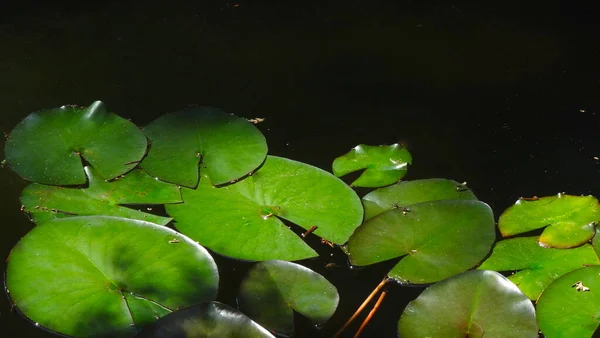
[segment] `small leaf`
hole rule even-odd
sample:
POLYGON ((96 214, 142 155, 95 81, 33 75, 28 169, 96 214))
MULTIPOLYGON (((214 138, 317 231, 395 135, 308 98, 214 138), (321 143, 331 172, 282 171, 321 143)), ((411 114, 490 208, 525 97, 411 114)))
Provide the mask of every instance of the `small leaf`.
POLYGON ((288 220, 308 230, 315 225, 319 227, 313 233, 335 244, 344 244, 363 219, 363 211, 360 200, 354 191, 340 180, 327 172, 312 166, 280 157, 269 156, 262 168, 252 175, 235 184, 218 188, 214 187, 205 179, 201 180, 196 190, 182 189, 182 197, 186 203, 166 205, 167 213, 175 219, 177 229, 217 253, 231 257, 248 260, 299 260, 317 256, 316 252, 309 247, 301 238, 288 229, 279 218, 288 220))
POLYGON ((361 266, 368 265, 399 257, 404 257, 387 275, 403 283, 420 284, 431 283, 444 279, 473 267, 487 255, 495 238, 494 221, 492 211, 487 204, 474 200, 441 200, 410 205, 407 210, 393 209, 370 219, 358 228, 348 242, 347 249, 351 264, 361 266))
POLYGON ((397 144, 386 146, 382 145, 378 146, 360 145, 355 147, 349 152, 335 159, 333 163, 333 174, 339 177, 360 170, 365 169, 363 173, 352 184, 352 186, 363 187, 379 187, 393 184, 405 176, 408 164, 412 164, 412 158, 408 150, 397 144))
POLYGON ((147 147, 146 137, 134 124, 112 113, 107 113, 102 102, 96 101, 87 108, 68 106, 30 114, 15 127, 10 134, 5 146, 6 160, 10 167, 23 178, 42 184, 59 185, 80 185, 86 182, 81 158, 89 162, 104 179, 112 179, 134 168, 144 155, 147 147))
POLYGON ((470 189, 468 189, 464 183, 459 183, 453 180, 441 179, 421 179, 423 180, 402 181, 390 186, 377 189, 365 195, 362 199, 363 205, 365 209, 365 220, 369 219, 391 209, 405 207, 409 205, 429 201, 459 199, 477 199, 470 189))
POLYGON ((242 313, 224 304, 217 302, 204 302, 174 312, 165 316, 157 321, 147 326, 138 336, 140 338, 161 338, 184 337, 201 337, 224 338, 236 337, 239 338, 275 338, 269 332, 242 313))
POLYGON ((409 303, 405 309, 398 323, 398 332, 402 338, 423 337, 474 337, 497 338, 538 338, 538 331, 533 304, 519 290, 516 286, 497 272, 489 271, 469 271, 432 285, 422 292, 417 299, 409 303))
POLYGON ((267 145, 264 137, 258 129, 246 120, 212 107, 200 107, 183 110, 175 113, 167 114, 157 119, 144 128, 144 132, 151 141, 151 149, 141 165, 148 173, 165 181, 192 188, 196 187, 199 177, 198 166, 200 162, 206 167, 205 171, 213 185, 220 185, 238 179, 256 169, 264 160, 267 153, 267 145))
POLYGON ((521 237, 497 242, 491 254, 482 264, 479 268, 485 270, 506 271, 521 270, 507 278, 519 287, 521 291, 531 299, 536 300, 542 292, 552 281, 569 272, 587 265, 599 265, 600 261, 589 243, 579 247, 570 249, 558 249, 541 247, 537 242, 537 237, 521 237))
POLYGON ((548 286, 541 295, 536 306, 540 328, 546 338, 594 337, 600 322, 600 277, 600 265, 582 268, 563 275, 548 286), (582 288, 577 288, 578 283, 582 288))
POLYGON ((559 195, 539 198, 527 199, 520 198, 515 204, 507 209, 499 218, 498 227, 504 237, 510 236, 541 228, 546 227, 538 240, 540 244, 547 247, 564 248, 569 248, 581 245, 594 237, 596 224, 600 219, 600 206, 597 199, 592 196, 577 196, 558 194, 559 195))
POLYGON ((174 185, 156 180, 141 170, 133 170, 126 175, 108 183, 91 167, 83 168, 89 178, 89 188, 57 187, 33 183, 24 189, 21 196, 21 202, 26 212, 30 213, 36 224, 52 218, 76 215, 86 216, 91 215, 101 215, 116 216, 146 221, 162 225, 166 225, 172 218, 158 216, 121 206, 123 204, 161 204, 182 202, 179 189, 174 185))
POLYGON ((138 329, 175 309, 196 303, 215 299, 218 285, 218 270, 212 258, 205 249, 188 238, 166 227, 146 222, 107 216, 82 216, 56 219, 40 224, 23 237, 13 249, 8 262, 6 277, 6 289, 14 305, 27 317, 42 327, 67 335, 82 337, 101 336, 119 337, 136 335, 138 329), (179 240, 178 244, 168 243, 173 237, 179 240))
POLYGON ((248 277, 242 282, 238 299, 240 310, 247 314, 262 325, 271 330, 282 333, 294 333, 293 311, 296 311, 309 319, 316 324, 323 324, 332 316, 336 309, 339 301, 339 296, 335 287, 321 275, 309 269, 298 264, 282 261, 267 261, 256 264, 248 273, 248 277))

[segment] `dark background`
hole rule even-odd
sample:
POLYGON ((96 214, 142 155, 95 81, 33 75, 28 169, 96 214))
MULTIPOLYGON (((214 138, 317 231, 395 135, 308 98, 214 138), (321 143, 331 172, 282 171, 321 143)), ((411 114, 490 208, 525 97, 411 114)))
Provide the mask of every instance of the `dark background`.
MULTIPOLYGON (((520 196, 543 196, 561 192, 600 195, 600 144, 598 135, 600 119, 599 25, 597 8, 581 2, 546 1, 542 7, 533 2, 486 1, 476 5, 464 2, 420 1, 170 1, 159 4, 134 1, 72 2, 0 1, 0 129, 7 133, 30 112, 70 104, 86 105, 101 99, 108 109, 142 126, 159 116, 191 104, 212 105, 239 116, 267 118, 259 127, 266 137, 272 154, 287 157, 330 170, 332 160, 359 143, 378 144, 405 143, 415 159, 405 179, 441 177, 467 182, 479 198, 493 207, 496 217, 520 196)), ((343 265, 343 255, 335 250, 333 259, 343 266, 329 270, 323 267, 331 258, 303 262, 337 285, 342 300, 335 316, 320 332, 299 317, 298 336, 329 337, 342 325, 395 262, 389 262, 358 270, 343 265)), ((0 257, 8 257, 9 249, 33 226, 19 210, 18 196, 26 183, 6 167, 0 171, 2 229, 0 257)), ((406 303, 417 296, 421 288, 391 287, 389 296, 363 335, 367 337, 395 337, 397 321, 406 303)), ((0 335, 4 337, 41 337, 47 335, 10 310, 10 303, 2 296, 0 300, 0 335)), ((235 305, 235 290, 249 265, 216 256, 223 280, 218 300, 235 305)))

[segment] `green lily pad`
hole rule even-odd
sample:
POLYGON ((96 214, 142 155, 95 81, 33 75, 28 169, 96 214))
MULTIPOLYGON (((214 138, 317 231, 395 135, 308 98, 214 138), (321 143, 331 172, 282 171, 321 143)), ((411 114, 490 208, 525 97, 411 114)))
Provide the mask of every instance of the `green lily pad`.
POLYGON ((592 337, 599 326, 600 318, 600 266, 593 266, 579 269, 564 275, 548 286, 539 298, 536 306, 539 326, 546 338, 592 337))
POLYGON ((361 199, 365 210, 365 220, 369 219, 391 209, 405 207, 409 205, 429 201, 440 200, 463 199, 469 199, 476 200, 477 198, 470 189, 468 189, 464 183, 459 183, 453 180, 434 178, 409 181, 403 181, 391 186, 380 188, 367 194, 361 199))
POLYGON ((558 249, 541 247, 537 241, 537 237, 521 237, 498 242, 493 249, 492 254, 483 262, 479 268, 484 270, 507 271, 521 270, 507 278, 516 284, 523 293, 533 300, 537 299, 542 292, 552 281, 569 272, 588 265, 600 265, 600 261, 593 248, 589 243, 579 247, 570 249, 558 249))
POLYGON ((404 338, 421 337, 474 337, 497 338, 538 338, 538 329, 533 304, 516 286, 497 272, 489 271, 469 271, 429 286, 417 299, 408 304, 399 320, 398 329, 399 335, 404 338))
POLYGON ((148 173, 165 181, 192 188, 196 187, 199 177, 199 165, 200 161, 205 166, 205 170, 213 185, 220 185, 241 178, 256 169, 265 159, 267 152, 267 147, 265 139, 261 132, 252 124, 246 120, 212 107, 200 107, 188 109, 165 115, 157 119, 144 128, 144 132, 151 141, 150 150, 141 165, 148 173))
POLYGON ((333 163, 333 174, 339 177, 360 170, 364 169, 364 171, 352 184, 352 186, 363 187, 380 187, 392 184, 404 177, 407 171, 408 164, 412 164, 412 158, 408 150, 398 144, 389 145, 371 146, 362 144, 355 147, 349 152, 335 159, 333 163))
POLYGON ((6 275, 6 289, 14 305, 27 317, 41 327, 67 335, 82 337, 100 336, 121 337, 133 336, 142 327, 179 308, 196 303, 215 299, 218 285, 218 270, 212 258, 204 248, 188 238, 166 227, 151 223, 108 216, 78 216, 50 220, 37 226, 22 238, 12 250, 8 263, 6 275))
POLYGON ((319 226, 313 233, 335 244, 344 244, 362 221, 363 211, 360 200, 353 190, 336 177, 318 168, 302 163, 279 157, 268 156, 263 167, 254 174, 235 184, 217 188, 212 186, 206 179, 201 179, 196 190, 182 188, 182 197, 185 203, 166 205, 167 213, 175 219, 175 225, 178 230, 219 254, 235 258, 260 261, 265 260, 298 260, 317 256, 316 252, 286 226, 279 218, 288 220, 308 230, 313 226, 319 226))
POLYGON ((69 106, 33 113, 29 115, 12 130, 5 145, 6 162, 15 172, 27 180, 50 185, 78 185, 86 183, 81 157, 91 164, 104 179, 112 179, 134 168, 144 155, 147 147, 147 140, 139 128, 129 121, 111 113, 107 113, 102 102, 96 101, 87 108, 69 106))
POLYGON ((351 264, 361 266, 372 264, 399 257, 403 257, 387 275, 402 283, 419 284, 432 283, 449 277, 469 269, 481 261, 488 253, 495 238, 495 225, 492 211, 488 205, 476 200, 440 200, 410 205, 408 209, 393 209, 370 219, 358 228, 347 244, 347 250, 351 264))
POLYGON ((559 194, 555 196, 527 199, 520 198, 514 205, 505 210, 499 219, 498 226, 503 236, 506 237, 546 227, 538 240, 540 244, 547 247, 564 248, 569 248, 581 245, 594 237, 596 224, 600 219, 600 206, 597 199, 592 196, 578 196, 559 194))
POLYGON ((274 338, 274 336, 265 329, 237 310, 219 302, 204 302, 174 312, 165 316, 157 321, 147 326, 138 336, 140 338, 161 338, 184 337, 200 337, 223 338, 237 337, 238 338, 274 338))
POLYGON ((36 223, 40 223, 48 219, 76 215, 86 216, 91 215, 102 215, 115 216, 146 221, 162 225, 166 225, 172 218, 158 216, 122 206, 120 204, 161 204, 182 202, 180 191, 177 186, 156 180, 141 170, 134 170, 120 178, 110 182, 105 181, 92 167, 85 166, 84 170, 89 178, 89 188, 78 188, 51 186, 33 183, 26 187, 22 193, 21 200, 24 211, 28 212, 36 223))
POLYGON ((294 311, 298 312, 316 324, 325 324, 334 313, 339 301, 339 296, 336 288, 321 275, 301 265, 283 261, 265 261, 257 264, 249 271, 248 275, 242 283, 238 297, 239 309, 265 327, 276 332, 289 334, 294 332, 294 311))

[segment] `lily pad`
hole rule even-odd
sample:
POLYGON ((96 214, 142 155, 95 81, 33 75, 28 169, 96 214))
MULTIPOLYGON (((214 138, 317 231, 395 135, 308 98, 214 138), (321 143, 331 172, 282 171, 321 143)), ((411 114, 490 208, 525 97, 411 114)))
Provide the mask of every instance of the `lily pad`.
POLYGON ((499 218, 498 227, 504 237, 510 236, 541 228, 546 227, 538 240, 540 244, 547 247, 564 248, 569 248, 581 245, 594 237, 596 224, 600 219, 600 206, 597 199, 592 196, 578 196, 559 194, 555 196, 529 199, 520 198, 515 204, 507 209, 499 218))
POLYGON ((288 220, 307 230, 314 226, 319 226, 313 233, 335 244, 344 244, 362 221, 363 211, 360 200, 354 191, 343 182, 329 173, 312 166, 280 157, 268 156, 262 168, 252 175, 237 183, 220 188, 214 187, 205 179, 201 179, 196 190, 182 188, 182 197, 185 203, 166 205, 167 213, 175 219, 175 225, 178 230, 219 254, 235 258, 260 261, 265 260, 298 260, 317 256, 317 253, 285 225, 279 218, 288 220))
POLYGON ((6 277, 6 289, 14 305, 27 317, 41 327, 70 336, 85 337, 97 336, 126 337, 135 335, 140 328, 181 307, 204 301, 215 300, 218 284, 218 272, 215 262, 205 249, 190 239, 166 227, 142 221, 106 216, 77 216, 51 220, 38 225, 21 239, 13 249, 8 262, 6 277))
POLYGON ((399 320, 398 327, 399 335, 405 338, 420 337, 474 337, 497 338, 538 338, 538 329, 533 304, 516 286, 497 272, 489 271, 469 271, 429 286, 417 299, 408 304, 399 320))
POLYGON ((33 113, 29 115, 12 130, 5 145, 6 162, 15 172, 27 180, 50 185, 78 185, 86 183, 86 179, 81 158, 85 159, 98 173, 103 179, 112 179, 134 168, 144 155, 147 147, 147 140, 141 130, 129 121, 111 113, 107 113, 102 102, 97 101, 86 108, 69 106, 33 113))
POLYGON ((600 265, 600 261, 593 248, 589 243, 576 248, 567 249, 544 248, 537 243, 537 236, 509 239, 498 242, 493 249, 492 254, 483 262, 479 268, 484 270, 507 271, 521 270, 508 277, 526 295, 532 300, 536 300, 542 292, 552 281, 569 272, 588 265, 600 265))
POLYGON ((600 321, 600 277, 600 266, 593 266, 579 269, 564 275, 548 286, 539 298, 536 305, 539 325, 546 338, 595 337, 594 333, 598 328, 600 321))
POLYGON ((213 185, 220 185, 241 178, 257 168, 265 159, 267 152, 267 147, 265 139, 261 132, 247 120, 211 107, 198 107, 167 114, 157 119, 144 128, 144 132, 151 141, 150 150, 141 165, 148 173, 165 181, 192 188, 196 187, 199 177, 199 165, 200 161, 205 167, 205 171, 213 185))
POLYGON ((472 268, 487 255, 495 238, 495 227, 492 209, 486 204, 476 200, 440 200, 415 204, 406 209, 393 209, 370 219, 358 228, 347 244, 347 250, 351 264, 359 266, 364 266, 403 256, 387 275, 401 283, 418 284, 433 283, 472 268))
POLYGON ((321 275, 301 265, 283 261, 267 261, 256 264, 248 273, 248 277, 242 282, 238 298, 239 309, 265 327, 276 332, 290 334, 294 332, 294 311, 298 312, 316 324, 325 324, 334 313, 339 301, 339 296, 336 288, 321 275))
POLYGON ((120 178, 110 182, 105 181, 92 167, 86 166, 84 170, 89 178, 89 188, 58 187, 33 183, 26 187, 22 193, 21 200, 24 211, 28 212, 36 223, 40 223, 48 219, 76 215, 86 216, 91 215, 102 215, 115 216, 146 221, 162 225, 166 225, 172 218, 158 216, 121 206, 123 204, 142 204, 146 205, 155 204, 175 203, 182 202, 180 191, 177 186, 156 180, 141 170, 134 170, 120 178))
POLYGON ((407 171, 408 164, 412 164, 412 158, 408 150, 398 144, 388 145, 373 146, 361 144, 355 147, 349 152, 335 159, 333 163, 333 173, 339 177, 360 170, 365 170, 352 184, 352 186, 363 187, 380 187, 392 184, 404 177, 407 171))
POLYGON ((391 209, 405 207, 409 205, 429 201, 440 200, 463 199, 477 199, 473 193, 464 183, 460 183, 452 180, 435 178, 409 181, 402 181, 390 186, 377 189, 367 194, 361 199, 365 210, 365 220, 369 219, 391 209))
POLYGON ((275 338, 272 334, 241 312, 224 304, 217 302, 205 302, 173 312, 146 327, 138 336, 140 338, 161 338, 184 337, 200 337, 223 338, 237 337, 242 338, 275 338))

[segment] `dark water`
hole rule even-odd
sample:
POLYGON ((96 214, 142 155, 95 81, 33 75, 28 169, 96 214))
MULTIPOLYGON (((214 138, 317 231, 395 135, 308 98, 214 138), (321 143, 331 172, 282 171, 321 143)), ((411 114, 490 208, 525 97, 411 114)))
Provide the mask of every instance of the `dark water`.
MULTIPOLYGON (((267 117, 259 127, 267 138, 271 154, 292 158, 329 170, 333 159, 359 143, 375 144, 406 143, 415 160, 405 179, 441 177, 467 182, 480 199, 490 204, 497 216, 520 196, 544 196, 559 192, 600 195, 600 142, 600 66, 599 29, 594 8, 550 1, 543 8, 501 1, 485 5, 423 1, 343 1, 264 2, 246 1, 170 1, 168 5, 155 6, 143 1, 112 1, 54 5, 29 1, 0 2, 0 130, 7 132, 31 111, 69 104, 87 105, 99 99, 111 110, 142 125, 167 112, 177 110, 189 104, 212 105, 245 117, 267 117)), ((339 328, 393 265, 393 261, 360 270, 343 268, 325 269, 330 258, 305 262, 337 285, 342 299, 337 314, 319 333, 300 318, 297 336, 328 337, 339 328)), ((0 256, 7 257, 11 247, 33 226, 19 210, 18 196, 26 183, 6 168, 0 171, 1 207, 3 234, 0 238, 0 256)), ((406 303, 418 295, 420 288, 394 287, 366 331, 364 337, 395 337, 397 321, 406 303)), ((47 335, 10 310, 8 301, 0 296, 0 335, 4 337, 42 337, 47 335)), ((249 265, 217 257, 223 281, 218 299, 235 306, 235 291, 249 265)), ((343 262, 343 255, 336 250, 332 259, 343 262)))

